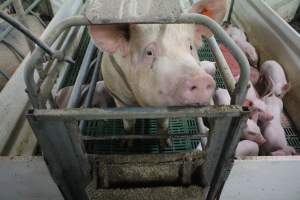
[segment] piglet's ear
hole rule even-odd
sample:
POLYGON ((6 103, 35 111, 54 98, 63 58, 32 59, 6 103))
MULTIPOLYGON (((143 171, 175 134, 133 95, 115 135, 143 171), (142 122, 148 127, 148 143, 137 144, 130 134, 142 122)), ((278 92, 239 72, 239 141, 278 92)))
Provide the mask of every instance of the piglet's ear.
POLYGON ((92 39, 95 43, 96 46, 101 50, 110 54, 112 54, 119 50, 122 52, 123 56, 126 56, 128 53, 129 30, 129 25, 91 25, 89 28, 89 32, 92 39))
MULTIPOLYGON (((227 1, 229 0, 200 0, 199 2, 195 3, 192 7, 190 11, 192 13, 197 13, 205 15, 211 18, 216 21, 216 22, 221 23, 225 16, 227 9, 227 1)), ((200 46, 201 42, 201 37, 204 36, 209 37, 211 36, 211 32, 205 27, 201 25, 196 25, 195 36, 195 41, 198 47, 200 46)))

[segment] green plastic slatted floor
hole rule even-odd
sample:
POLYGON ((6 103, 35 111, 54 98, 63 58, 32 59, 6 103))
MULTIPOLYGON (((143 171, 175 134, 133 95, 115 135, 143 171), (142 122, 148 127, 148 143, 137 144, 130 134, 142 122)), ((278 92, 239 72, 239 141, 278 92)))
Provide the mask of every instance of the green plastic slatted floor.
MULTIPOLYGON (((131 148, 122 148, 119 141, 108 141, 86 142, 86 149, 88 153, 99 154, 111 154, 144 153, 165 153, 186 152, 196 148, 199 142, 198 140, 184 139, 174 139, 172 146, 169 147, 162 150, 159 147, 159 140, 136 140, 131 148)), ((124 134, 123 129, 122 120, 109 120, 105 121, 89 121, 83 133, 84 135, 91 136, 97 136, 97 134, 124 134)), ((170 122, 169 129, 171 134, 186 133, 194 134, 198 132, 197 120, 191 118, 186 118, 182 119, 171 119, 170 122)), ((136 129, 136 133, 141 134, 153 134, 157 133, 157 121, 152 119, 146 119, 144 120, 137 120, 136 129)), ((77 67, 72 67, 69 73, 70 74, 64 85, 66 86, 74 84, 83 55, 82 51, 87 47, 88 37, 83 37, 80 53, 78 53, 76 65, 77 67)), ((290 123, 285 123, 285 130, 287 138, 289 144, 295 147, 298 152, 300 152, 300 140, 294 131, 290 123)), ((206 43, 204 46, 198 53, 199 53, 200 60, 205 60, 214 61, 212 54, 206 43)), ((218 71, 215 77, 218 87, 225 88, 223 79, 218 71)))

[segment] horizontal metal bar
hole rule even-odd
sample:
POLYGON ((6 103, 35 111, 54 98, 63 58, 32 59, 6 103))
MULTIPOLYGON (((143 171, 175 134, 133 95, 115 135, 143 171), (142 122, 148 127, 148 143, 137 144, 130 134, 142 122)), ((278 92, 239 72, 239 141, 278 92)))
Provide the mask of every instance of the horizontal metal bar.
POLYGON ((181 117, 206 117, 210 118, 221 117, 238 117, 249 112, 247 110, 245 107, 238 106, 232 105, 234 106, 221 106, 195 107, 178 107, 156 108, 147 107, 143 108, 139 107, 115 108, 109 108, 105 109, 93 108, 92 109, 88 108, 84 109, 80 108, 76 109, 45 110, 44 109, 36 110, 32 110, 27 114, 43 120, 89 120, 112 119, 131 119, 158 118, 181 117))
POLYGON ((205 134, 193 134, 185 133, 182 133, 178 134, 150 134, 144 135, 146 134, 132 135, 109 135, 99 134, 99 136, 84 136, 81 138, 85 141, 93 141, 110 140, 114 140, 133 139, 157 139, 165 139, 169 138, 174 139, 199 139, 202 137, 206 137, 209 135, 205 134))

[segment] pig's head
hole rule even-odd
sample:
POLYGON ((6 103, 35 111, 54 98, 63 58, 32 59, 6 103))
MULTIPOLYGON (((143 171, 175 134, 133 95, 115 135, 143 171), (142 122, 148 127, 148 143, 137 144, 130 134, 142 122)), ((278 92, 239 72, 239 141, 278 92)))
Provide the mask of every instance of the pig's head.
MULTIPOLYGON (((90 26, 90 34, 98 48, 107 53, 112 54, 123 70, 137 100, 142 106, 167 106, 190 105, 207 105, 209 102, 215 90, 215 82, 212 77, 201 66, 198 59, 197 50, 201 45, 201 37, 210 33, 203 26, 191 24, 170 24, 166 25, 154 24, 127 24, 123 25, 96 25, 90 26)), ((205 14, 219 22, 223 19, 226 11, 226 0, 205 0, 197 3, 192 6, 192 12, 205 14)))

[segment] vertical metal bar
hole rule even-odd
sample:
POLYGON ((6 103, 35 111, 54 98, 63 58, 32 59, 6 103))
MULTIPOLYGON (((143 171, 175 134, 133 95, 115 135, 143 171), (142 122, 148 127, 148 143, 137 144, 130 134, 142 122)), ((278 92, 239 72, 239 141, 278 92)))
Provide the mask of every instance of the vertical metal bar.
POLYGON ((230 94, 234 94, 235 86, 236 81, 235 80, 230 69, 230 68, 227 63, 226 60, 223 55, 216 40, 214 36, 211 36, 211 37, 207 39, 209 45, 216 60, 218 64, 219 69, 224 79, 225 84, 230 93, 230 94))
POLYGON ((201 168, 201 176, 202 184, 208 187, 211 183, 217 167, 218 160, 220 159, 222 152, 222 148, 225 143, 230 126, 232 118, 230 117, 224 117, 222 118, 216 118, 212 129, 209 134, 208 145, 207 143, 206 150, 206 161, 201 168))
POLYGON ((90 179, 89 174, 89 164, 86 156, 82 149, 79 135, 80 133, 76 122, 70 122, 66 123, 62 121, 45 121, 36 119, 33 115, 29 114, 28 113, 27 118, 41 147, 45 161, 54 180, 64 196, 68 200, 89 200, 85 189, 90 179))
POLYGON ((220 194, 227 178, 232 168, 234 159, 234 153, 242 134, 242 130, 245 128, 247 119, 249 115, 245 114, 241 116, 241 117, 233 119, 232 126, 230 127, 230 131, 226 138, 226 141, 224 145, 222 145, 223 148, 221 152, 222 152, 220 159, 218 163, 217 168, 214 174, 214 176, 210 185, 210 188, 208 193, 207 200, 212 200, 219 199, 220 194))
POLYGON ((81 86, 84 82, 85 81, 88 74, 90 68, 90 64, 93 54, 96 49, 96 48, 92 40, 91 39, 87 48, 86 53, 84 57, 77 77, 68 103, 68 108, 73 108, 77 106, 78 106, 80 98, 81 86))
MULTIPOLYGON (((91 103, 94 95, 94 93, 96 86, 97 81, 99 77, 99 75, 101 64, 102 56, 102 52, 98 51, 96 62, 96 63, 92 77, 90 85, 86 99, 85 99, 83 107, 86 108, 87 108, 91 107, 91 103)), ((81 131, 84 129, 86 122, 87 121, 81 121, 79 126, 81 131)))

